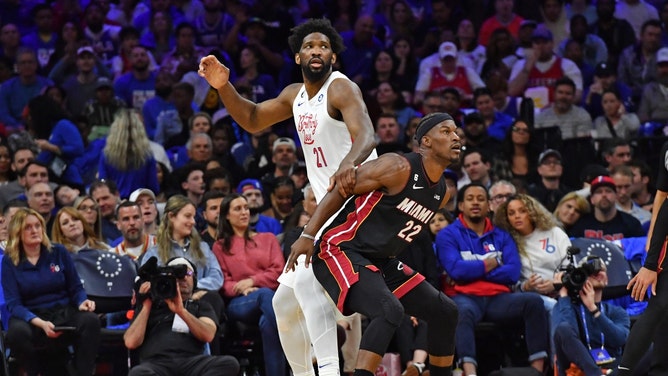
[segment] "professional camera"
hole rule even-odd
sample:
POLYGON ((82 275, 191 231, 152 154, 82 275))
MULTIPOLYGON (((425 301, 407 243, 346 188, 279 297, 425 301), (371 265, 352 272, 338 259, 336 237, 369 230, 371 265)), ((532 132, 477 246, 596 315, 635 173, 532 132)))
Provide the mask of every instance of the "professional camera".
POLYGON ((564 268, 560 269, 564 272, 561 278, 563 286, 567 288, 568 294, 572 301, 576 302, 580 299, 579 294, 589 276, 596 274, 603 269, 603 261, 599 258, 594 258, 583 263, 579 266, 575 266, 574 255, 580 254, 580 249, 572 246, 567 249, 569 264, 564 268))
POLYGON ((151 298, 155 301, 174 298, 177 294, 177 280, 185 277, 188 270, 186 265, 179 265, 158 267, 156 257, 152 257, 137 271, 141 282, 148 281, 151 283, 151 291, 150 289, 151 298))

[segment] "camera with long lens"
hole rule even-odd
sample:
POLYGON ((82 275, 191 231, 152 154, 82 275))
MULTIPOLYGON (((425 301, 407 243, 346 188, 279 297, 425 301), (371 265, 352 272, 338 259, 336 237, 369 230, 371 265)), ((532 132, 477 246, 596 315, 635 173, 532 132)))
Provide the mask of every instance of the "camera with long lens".
POLYGON ((564 287, 566 287, 569 296, 574 303, 580 300, 579 293, 583 287, 589 276, 596 274, 602 270, 603 270, 603 261, 599 258, 593 258, 577 267, 573 257, 580 253, 580 249, 573 246, 567 248, 569 263, 566 267, 561 269, 564 273, 562 274, 561 281, 564 287))
POLYGON ((152 300, 156 301, 168 299, 171 299, 177 296, 177 279, 181 279, 185 277, 188 270, 186 265, 158 266, 156 257, 151 257, 138 271, 140 282, 149 281, 151 285, 150 295, 152 300))

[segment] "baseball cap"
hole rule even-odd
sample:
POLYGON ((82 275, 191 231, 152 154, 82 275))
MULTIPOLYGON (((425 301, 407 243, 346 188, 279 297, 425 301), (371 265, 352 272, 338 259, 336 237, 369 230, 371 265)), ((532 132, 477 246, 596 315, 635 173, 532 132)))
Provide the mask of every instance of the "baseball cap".
POLYGON ((104 88, 113 88, 112 82, 106 77, 99 77, 96 82, 96 90, 98 90, 104 88))
POLYGON ((457 57, 458 50, 454 43, 450 42, 443 42, 439 47, 439 57, 442 59, 448 56, 455 57, 457 57))
POLYGON ((614 74, 614 70, 612 68, 608 63, 604 62, 601 62, 596 65, 595 70, 594 72, 595 76, 602 77, 608 77, 614 74))
POLYGON ((598 176, 591 182, 590 187, 590 191, 592 195, 598 188, 605 186, 607 186, 613 189, 613 191, 616 191, 616 187, 614 181, 611 177, 607 176, 598 176))
POLYGON ((261 192, 263 191, 261 183, 258 180, 254 179, 243 179, 239 184, 237 188, 237 193, 242 194, 246 191, 253 189, 260 190, 261 192))
POLYGON ((84 46, 77 49, 77 56, 79 56, 87 52, 91 54, 95 55, 95 53, 92 47, 88 46, 84 46))
POLYGON ((544 151, 539 155, 538 162, 539 165, 542 164, 545 159, 550 156, 554 156, 558 158, 560 160, 562 160, 562 157, 559 151, 552 149, 547 149, 544 151))
POLYGON ((520 24, 520 28, 527 27, 537 28, 537 22, 533 20, 529 19, 524 19, 520 24))
POLYGON ((657 63, 663 63, 668 62, 668 47, 663 47, 657 51, 657 63))
POLYGON ((191 263, 186 259, 182 257, 178 257, 173 259, 167 263, 167 266, 171 266, 184 265, 191 271, 194 272, 194 269, 191 263))
POLYGON ((150 196, 154 201, 156 198, 155 194, 149 189, 145 188, 139 188, 141 189, 137 189, 130 194, 129 199, 131 201, 136 202, 138 198, 142 195, 146 195, 150 196))
POLYGON ((549 40, 549 41, 553 40, 553 34, 545 25, 541 24, 537 26, 532 35, 532 39, 540 39, 549 40))
POLYGON ((275 151, 278 146, 285 145, 289 146, 293 151, 296 151, 296 145, 294 141, 290 138, 286 137, 279 137, 279 138, 275 140, 272 147, 272 151, 275 151))

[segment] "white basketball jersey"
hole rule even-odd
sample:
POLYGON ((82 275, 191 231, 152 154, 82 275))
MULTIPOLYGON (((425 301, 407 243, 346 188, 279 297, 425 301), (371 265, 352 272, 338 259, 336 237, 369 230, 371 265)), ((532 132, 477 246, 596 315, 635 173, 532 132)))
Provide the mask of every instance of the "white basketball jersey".
MULTIPOLYGON (((307 169, 307 174, 318 204, 327 192, 330 177, 337 171, 341 162, 351 149, 353 141, 345 123, 330 117, 328 112, 327 99, 328 88, 334 80, 339 78, 348 80, 347 76, 334 70, 314 97, 309 98, 304 86, 300 90, 293 103, 293 114, 297 130, 302 146, 307 169)), ((376 159, 377 155, 375 149, 367 160, 376 159)))

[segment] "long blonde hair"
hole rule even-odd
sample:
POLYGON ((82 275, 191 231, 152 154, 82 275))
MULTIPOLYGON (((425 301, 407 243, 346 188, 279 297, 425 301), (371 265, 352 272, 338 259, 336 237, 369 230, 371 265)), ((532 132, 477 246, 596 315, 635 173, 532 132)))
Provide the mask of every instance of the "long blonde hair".
POLYGON ((60 217, 64 214, 70 215, 73 219, 81 221, 83 226, 83 235, 90 249, 105 250, 110 248, 96 236, 93 230, 79 211, 73 207, 64 207, 59 210, 55 217, 52 232, 52 241, 55 243, 59 243, 65 246, 70 252, 74 252, 77 247, 74 243, 65 237, 60 222, 60 217))
POLYGON ((22 232, 24 228, 25 222, 28 216, 35 216, 40 222, 42 229, 42 241, 41 243, 50 253, 52 246, 46 232, 46 224, 44 218, 35 210, 28 208, 19 208, 12 218, 8 226, 9 230, 7 245, 5 249, 5 255, 9 257, 14 265, 18 265, 21 257, 24 253, 23 247, 22 232))
POLYGON ((507 212, 507 208, 509 203, 516 200, 523 203, 529 214, 529 218, 535 229, 546 231, 551 229, 557 226, 555 219, 541 203, 529 195, 523 194, 518 194, 510 198, 500 206, 497 209, 494 215, 494 223, 500 228, 509 232, 515 241, 521 256, 527 256, 525 240, 525 235, 520 234, 509 222, 507 212))
POLYGON ((103 152, 107 162, 112 166, 121 171, 125 171, 137 169, 144 165, 152 155, 149 140, 147 136, 143 122, 136 111, 131 109, 121 109, 116 112, 114 119, 110 127, 110 131, 103 152))
MULTIPOLYGON (((172 235, 174 228, 170 216, 176 216, 182 209, 188 205, 196 206, 186 196, 180 195, 174 195, 168 199, 165 205, 164 212, 157 234, 158 257, 163 264, 166 264, 170 257, 172 248, 172 235)), ((193 227, 190 236, 190 242, 188 252, 192 255, 189 259, 198 262, 202 261, 206 262, 204 254, 201 249, 201 238, 195 227, 193 227)))

